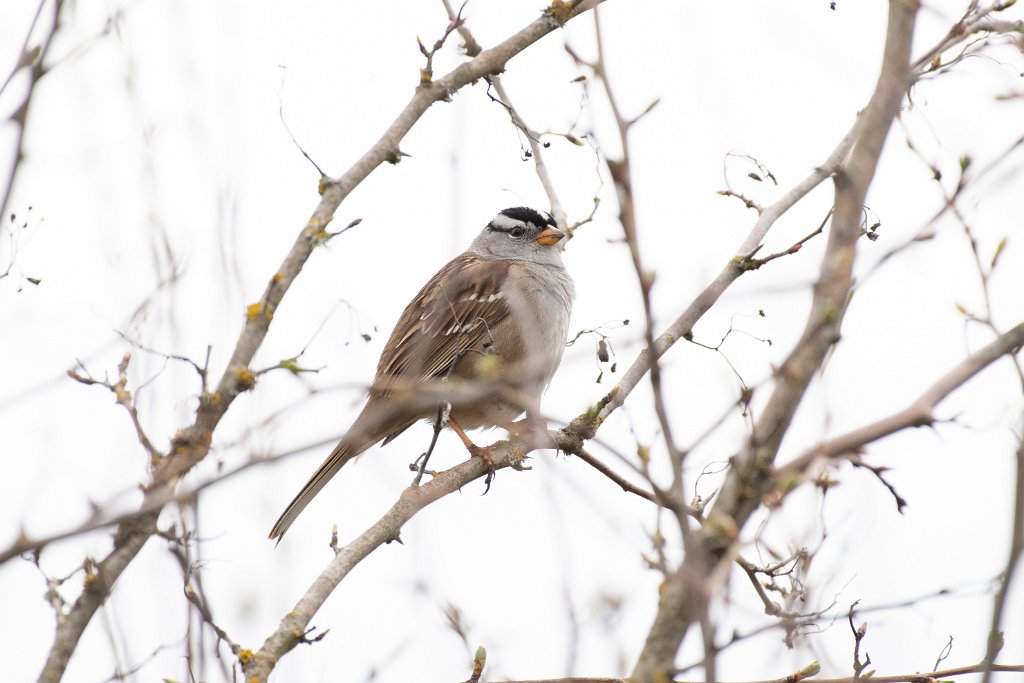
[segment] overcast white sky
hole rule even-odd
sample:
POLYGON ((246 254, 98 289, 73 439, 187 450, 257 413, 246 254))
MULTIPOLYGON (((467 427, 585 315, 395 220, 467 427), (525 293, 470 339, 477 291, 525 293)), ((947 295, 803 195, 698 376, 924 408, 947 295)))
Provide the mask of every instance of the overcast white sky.
MULTIPOLYGON (((0 548, 19 534, 51 534, 83 520, 95 502, 130 510, 148 465, 124 412, 103 389, 78 385, 64 375, 79 358, 94 375, 112 374, 127 347, 118 331, 160 350, 201 360, 210 345, 212 374, 219 375, 237 337, 245 305, 256 300, 317 202, 317 175, 281 122, 328 175, 339 175, 372 144, 412 94, 423 61, 414 39, 433 42, 447 23, 440 3, 112 1, 75 4, 50 56, 64 59, 38 86, 9 212, 17 215, 15 267, 0 287, 0 548), (178 282, 160 287, 176 266, 178 282)), ((277 680, 425 680, 464 680, 470 659, 441 613, 448 602, 464 611, 472 643, 489 647, 491 679, 620 674, 629 671, 654 612, 659 575, 644 568, 654 513, 582 464, 544 451, 530 473, 501 472, 488 496, 477 485, 422 512, 403 532, 404 545, 383 547, 353 572, 314 620, 328 638, 287 656, 277 680)), ((689 3, 610 0, 602 6, 610 79, 627 114, 661 102, 634 131, 632 153, 643 259, 658 275, 653 301, 659 326, 668 323, 731 257, 754 221, 754 213, 719 195, 727 153, 750 154, 768 166, 781 185, 752 182, 741 160, 727 164, 732 186, 767 204, 823 161, 870 97, 880 59, 887 3, 813 0, 689 3)), ((479 82, 431 109, 401 145, 410 158, 377 170, 339 209, 335 223, 364 222, 315 254, 281 306, 255 366, 267 367, 308 347, 303 363, 323 371, 300 379, 273 372, 234 405, 215 438, 216 453, 188 481, 198 482, 257 453, 277 452, 341 434, 357 409, 386 335, 410 296, 500 209, 521 204, 548 208, 521 138, 479 82)), ((1012 452, 1023 401, 1005 360, 943 403, 940 414, 960 424, 902 434, 870 447, 870 463, 894 467, 890 480, 911 504, 903 517, 875 478, 844 468, 824 505, 814 491, 797 492, 760 533, 781 552, 791 544, 821 545, 810 574, 812 608, 885 605, 951 588, 953 596, 870 615, 869 653, 881 674, 929 669, 952 634, 951 666, 976 662, 984 655, 992 580, 1003 566, 1012 510, 1012 452)), ((381 515, 410 479, 406 466, 430 436, 425 425, 345 468, 276 548, 264 538, 275 518, 331 447, 258 468, 209 490, 200 501, 203 577, 218 622, 238 642, 255 650, 331 558, 327 543, 332 522, 344 543, 381 515)), ((846 320, 843 340, 807 397, 781 456, 899 409, 990 336, 965 322, 955 305, 981 311, 982 296, 962 228, 943 219, 935 239, 907 250, 862 281, 846 320)), ((573 331, 631 318, 633 325, 608 330, 623 368, 639 351, 641 308, 627 253, 620 243, 615 198, 593 149, 619 154, 605 99, 594 86, 589 100, 563 44, 594 56, 593 23, 585 17, 514 58, 503 77, 511 98, 534 129, 592 134, 582 148, 552 136, 546 159, 571 220, 581 219, 600 196, 595 222, 578 231, 565 256, 577 284, 573 331)), ((868 201, 882 238, 860 244, 860 275, 921 229, 942 203, 927 169, 905 144, 906 134, 951 183, 964 153, 981 167, 1022 135, 1024 100, 996 101, 996 95, 1022 91, 1022 55, 1008 46, 917 88, 902 127, 894 128, 868 201)), ((178 567, 163 545, 151 540, 86 634, 65 680, 98 681, 166 646, 135 679, 187 678, 178 648, 186 628, 178 567)), ((817 239, 798 254, 743 278, 695 329, 697 339, 713 345, 734 325, 723 351, 746 382, 762 388, 801 331, 823 241, 817 239)), ((1010 236, 991 286, 994 320, 1005 330, 1024 318, 1021 151, 962 202, 984 255, 1010 236)), ((42 575, 27 561, 0 565, 0 652, 8 680, 34 679, 50 645, 54 625, 42 575)), ((665 359, 668 402, 680 442, 688 444, 737 399, 741 387, 722 355, 680 344, 665 359)), ((777 631, 729 649, 720 657, 722 679, 780 677, 818 657, 829 674, 845 674, 852 654, 848 628, 840 623, 787 652, 777 631)), ((136 351, 131 383, 155 379, 137 395, 144 425, 160 448, 189 419, 199 385, 190 367, 136 351)), ((552 421, 568 421, 603 395, 616 379, 607 371, 600 385, 591 341, 571 346, 544 402, 552 421)), ((610 463, 659 437, 644 391, 604 427, 595 451, 610 463)), ((469 27, 483 46, 493 45, 535 18, 539 4, 477 2, 466 6, 469 27)), ((818 226, 832 199, 824 185, 775 226, 764 250, 783 249, 818 226)), ((110 535, 98 533, 47 548, 42 567, 56 577, 107 551, 110 535)), ((0 6, 0 74, 13 65, 36 3, 20 0, 0 6)), ((691 484, 705 464, 725 461, 744 437, 744 422, 735 413, 688 461, 691 484)), ((942 36, 964 2, 926 2, 915 43, 918 53, 942 36)), ((762 624, 755 596, 738 581, 718 613, 728 629, 762 624)), ((1007 618, 1005 662, 1024 661, 1024 591, 1018 583, 1007 618)), ((447 435, 433 465, 458 463, 465 452, 447 435)), ((442 74, 462 60, 455 37, 434 60, 442 74)), ((22 95, 17 80, 0 98, 4 118, 22 95)), ((15 128, 0 127, 4 169, 13 146, 15 128)), ((690 638, 679 661, 699 658, 698 638, 690 638)), ((4 227, 0 267, 11 257, 9 229, 4 227)))

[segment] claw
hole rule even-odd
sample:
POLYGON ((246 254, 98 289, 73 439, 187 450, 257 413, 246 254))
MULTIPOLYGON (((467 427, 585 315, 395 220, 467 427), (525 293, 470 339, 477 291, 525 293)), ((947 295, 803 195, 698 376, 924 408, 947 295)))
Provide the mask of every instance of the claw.
POLYGON ((482 459, 487 466, 488 472, 485 481, 485 492, 481 495, 486 495, 496 474, 496 464, 492 456, 490 447, 480 447, 473 445, 471 447, 467 446, 470 452, 472 457, 476 457, 482 459))

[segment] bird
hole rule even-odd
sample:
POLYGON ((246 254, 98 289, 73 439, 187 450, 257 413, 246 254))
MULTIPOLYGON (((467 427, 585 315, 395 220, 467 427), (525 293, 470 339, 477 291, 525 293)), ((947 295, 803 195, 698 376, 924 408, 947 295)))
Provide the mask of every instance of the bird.
POLYGON ((465 431, 485 427, 515 428, 514 420, 526 412, 528 424, 539 419, 540 398, 561 360, 565 347, 574 293, 574 285, 561 257, 569 235, 558 227, 550 214, 522 206, 503 209, 488 223, 465 251, 447 263, 424 285, 405 308, 381 353, 365 406, 340 441, 282 513, 268 537, 279 542, 296 518, 342 466, 379 442, 386 445, 420 419, 443 422, 455 432, 472 455, 487 457, 485 450, 474 445, 465 431))

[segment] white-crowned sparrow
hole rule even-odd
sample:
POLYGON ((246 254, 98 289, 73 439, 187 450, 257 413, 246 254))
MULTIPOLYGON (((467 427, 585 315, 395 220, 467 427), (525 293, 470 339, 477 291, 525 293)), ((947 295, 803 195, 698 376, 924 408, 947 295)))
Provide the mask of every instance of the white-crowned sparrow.
POLYGON ((447 423, 474 454, 479 452, 463 431, 469 429, 510 425, 520 414, 538 415, 539 399, 560 361, 566 340, 574 287, 561 259, 565 235, 548 215, 523 206, 503 210, 484 228, 467 250, 444 266, 427 282, 403 312, 380 357, 366 405, 342 439, 284 511, 270 533, 270 539, 281 538, 304 508, 345 463, 383 439, 385 445, 420 419, 436 420, 443 404, 451 405, 447 423))

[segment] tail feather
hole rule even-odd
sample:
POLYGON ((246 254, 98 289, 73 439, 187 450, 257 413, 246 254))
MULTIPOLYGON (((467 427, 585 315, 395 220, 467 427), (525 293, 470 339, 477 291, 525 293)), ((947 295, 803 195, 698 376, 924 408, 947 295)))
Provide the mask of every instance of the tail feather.
POLYGON ((274 525, 269 535, 270 540, 277 539, 278 543, 298 516, 336 473, 350 460, 359 455, 384 438, 390 439, 402 432, 414 423, 415 419, 401 413, 397 413, 387 404, 381 405, 371 399, 350 429, 286 508, 274 525))
POLYGON ((366 443, 360 448, 356 445, 343 438, 285 509, 274 525, 269 535, 270 540, 277 539, 278 543, 297 517, 345 463, 371 446, 374 442, 366 443))

